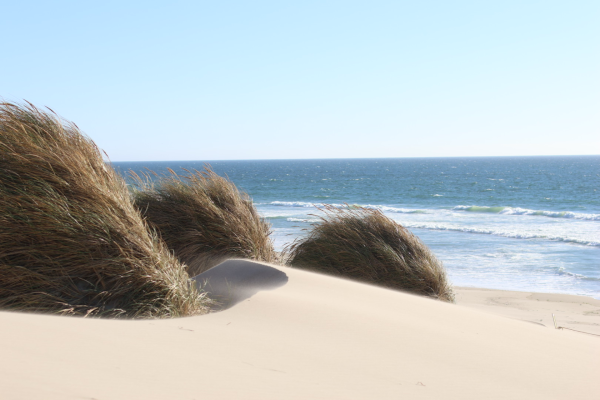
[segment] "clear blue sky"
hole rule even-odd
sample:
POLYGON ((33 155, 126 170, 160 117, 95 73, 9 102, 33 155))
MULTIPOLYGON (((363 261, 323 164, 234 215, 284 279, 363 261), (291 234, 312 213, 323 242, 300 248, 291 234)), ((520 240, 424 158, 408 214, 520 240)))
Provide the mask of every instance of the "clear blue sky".
POLYGON ((1 8, 0 96, 9 101, 29 100, 38 106, 48 106, 67 119, 73 121, 116 161, 139 160, 198 160, 367 157, 395 157, 600 154, 600 0, 412 1, 282 1, 78 1, 4 1, 1 8))

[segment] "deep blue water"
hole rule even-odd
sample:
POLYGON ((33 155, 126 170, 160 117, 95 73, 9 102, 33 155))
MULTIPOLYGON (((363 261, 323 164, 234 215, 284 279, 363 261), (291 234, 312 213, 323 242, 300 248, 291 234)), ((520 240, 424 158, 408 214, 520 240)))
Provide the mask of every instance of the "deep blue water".
MULTIPOLYGON (((221 175, 226 175, 241 189, 250 194, 259 210, 273 225, 275 245, 279 249, 301 235, 315 220, 315 204, 327 203, 342 206, 346 203, 381 209, 385 214, 409 228, 427 244, 445 264, 455 285, 504 289, 584 294, 600 299, 600 156, 553 156, 548 157, 425 158, 231 161, 209 161, 212 168, 221 175)), ((166 172, 168 167, 181 172, 181 168, 202 170, 205 161, 170 161, 166 162, 120 162, 112 164, 123 173, 129 169, 139 172, 146 168, 161 174, 166 172)))

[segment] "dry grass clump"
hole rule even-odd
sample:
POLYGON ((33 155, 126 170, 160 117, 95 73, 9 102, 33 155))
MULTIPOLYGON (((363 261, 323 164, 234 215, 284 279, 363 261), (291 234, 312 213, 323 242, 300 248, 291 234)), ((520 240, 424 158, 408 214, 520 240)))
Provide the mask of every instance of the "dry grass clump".
POLYGON ((345 209, 337 209, 330 206, 325 206, 321 209, 325 214, 320 223, 315 224, 306 238, 297 240, 287 247, 285 252, 291 266, 309 269, 316 271, 363 281, 452 302, 454 296, 442 264, 419 238, 397 223, 385 216, 380 211, 361 208, 345 209))
POLYGON ((132 172, 138 183, 139 189, 133 192, 134 203, 152 227, 154 227, 179 260, 187 265, 189 275, 194 276, 207 270, 228 258, 241 258, 267 262, 276 262, 278 258, 270 238, 271 226, 261 218, 248 195, 239 191, 235 185, 227 179, 219 176, 208 167, 203 171, 186 171, 189 175, 181 176, 171 170, 169 176, 160 178, 155 184, 150 183, 149 176, 145 181, 132 172))
POLYGON ((52 312, 66 314, 120 317, 168 317, 198 314, 206 311, 206 299, 191 285, 185 269, 156 237, 152 235, 131 202, 128 190, 122 178, 104 163, 100 151, 92 141, 82 135, 76 125, 59 119, 55 114, 41 111, 30 104, 24 106, 4 102, 0 106, 0 309, 52 312))

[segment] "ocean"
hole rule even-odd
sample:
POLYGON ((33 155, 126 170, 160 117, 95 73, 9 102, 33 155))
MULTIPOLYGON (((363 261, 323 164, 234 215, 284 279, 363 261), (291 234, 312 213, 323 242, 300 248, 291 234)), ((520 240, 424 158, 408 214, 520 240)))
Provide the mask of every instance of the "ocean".
POLYGON ((274 242, 277 250, 305 234, 312 224, 318 221, 316 205, 327 204, 342 207, 346 204, 378 209, 419 236, 445 265, 452 283, 457 286, 584 295, 600 298, 600 156, 538 156, 526 157, 351 159, 218 161, 114 162, 113 166, 123 175, 130 169, 139 173, 147 168, 160 174, 166 173, 168 168, 182 172, 181 168, 201 170, 208 163, 218 174, 225 175, 252 198, 259 212, 272 224, 274 242))

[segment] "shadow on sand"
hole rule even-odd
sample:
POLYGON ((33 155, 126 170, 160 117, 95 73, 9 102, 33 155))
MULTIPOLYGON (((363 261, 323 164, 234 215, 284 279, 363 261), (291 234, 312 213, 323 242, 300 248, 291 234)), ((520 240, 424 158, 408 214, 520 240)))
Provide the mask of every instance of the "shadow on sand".
POLYGON ((271 266, 257 262, 247 260, 231 259, 224 262, 192 278, 195 282, 199 290, 206 292, 211 299, 215 300, 217 304, 213 305, 212 310, 217 311, 225 310, 251 297, 260 291, 269 290, 273 290, 286 284, 288 280, 288 276, 283 272, 271 266))

